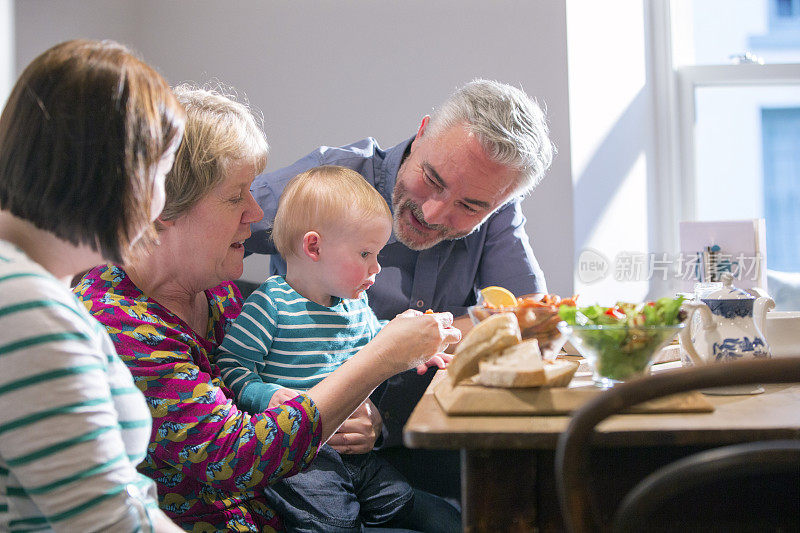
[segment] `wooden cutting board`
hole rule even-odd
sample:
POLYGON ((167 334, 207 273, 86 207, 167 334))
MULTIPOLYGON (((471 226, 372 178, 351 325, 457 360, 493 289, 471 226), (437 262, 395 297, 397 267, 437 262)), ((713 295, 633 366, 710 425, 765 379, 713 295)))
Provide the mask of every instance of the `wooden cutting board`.
MULTIPOLYGON (((444 411, 450 415, 564 415, 572 412, 604 391, 586 381, 574 380, 570 387, 507 389, 482 386, 469 380, 465 381, 454 387, 449 379, 444 379, 435 386, 434 395, 444 411)), ((694 391, 653 400, 639 405, 625 412, 636 413, 651 413, 712 412, 715 408, 700 392, 694 391)))

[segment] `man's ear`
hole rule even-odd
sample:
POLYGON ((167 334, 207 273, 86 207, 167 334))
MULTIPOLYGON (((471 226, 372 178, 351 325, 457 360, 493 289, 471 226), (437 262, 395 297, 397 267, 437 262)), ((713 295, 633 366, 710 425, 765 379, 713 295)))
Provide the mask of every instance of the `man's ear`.
POLYGON ((321 237, 316 231, 309 231, 303 236, 302 247, 303 253, 313 261, 316 262, 320 260, 320 249, 321 237))
POLYGON ((416 140, 423 136, 427 126, 430 120, 430 115, 425 115, 422 120, 420 126, 416 135, 415 140, 416 140))
POLYGON ((430 119, 430 115, 425 115, 422 120, 417 133, 411 144, 410 149, 412 153, 415 149, 418 142, 424 134, 430 119))

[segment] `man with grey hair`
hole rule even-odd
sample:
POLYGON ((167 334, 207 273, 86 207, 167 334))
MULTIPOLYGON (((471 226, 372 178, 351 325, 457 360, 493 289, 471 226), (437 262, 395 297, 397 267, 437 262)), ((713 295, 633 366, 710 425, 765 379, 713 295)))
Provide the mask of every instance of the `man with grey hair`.
MULTIPOLYGON (((292 177, 315 166, 340 165, 356 170, 381 193, 393 211, 393 233, 378 257, 382 270, 368 293, 370 304, 379 319, 390 319, 406 309, 449 311, 460 318, 455 323, 464 330, 470 329, 466 309, 474 303, 481 287, 500 285, 519 295, 546 291, 545 280, 532 251, 525 229, 520 200, 538 184, 551 162, 554 150, 543 111, 523 90, 499 82, 479 79, 462 86, 430 117, 425 115, 415 137, 383 151, 372 137, 343 147, 321 147, 288 167, 256 177, 251 191, 264 212, 263 220, 252 225, 252 236, 244 245, 249 252, 272 254, 271 274, 285 274, 287 268, 271 244, 270 233, 281 192, 292 177)), ((423 377, 410 372, 395 376, 372 396, 379 405, 380 415, 368 407, 353 416, 370 416, 374 429, 383 426, 382 446, 400 445, 402 427, 433 376, 433 370, 423 377)), ((375 437, 364 435, 358 424, 346 424, 328 443, 341 452, 363 453, 372 447, 375 437)))

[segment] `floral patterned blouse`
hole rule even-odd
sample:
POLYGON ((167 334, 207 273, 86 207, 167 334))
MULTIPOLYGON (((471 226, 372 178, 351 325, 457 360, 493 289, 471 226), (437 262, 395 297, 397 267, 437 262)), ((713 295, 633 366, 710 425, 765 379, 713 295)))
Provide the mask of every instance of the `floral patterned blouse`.
POLYGON ((294 474, 306 468, 315 456, 320 443, 321 426, 317 409, 309 397, 302 396, 277 408, 254 415, 238 410, 210 358, 213 350, 222 340, 227 328, 241 310, 241 295, 233 283, 226 282, 205 292, 209 302, 210 314, 207 330, 200 336, 178 317, 139 290, 120 266, 108 265, 93 269, 84 276, 74 290, 92 315, 105 326, 121 358, 128 366, 139 389, 144 393, 154 420, 148 454, 138 469, 156 481, 161 508, 185 530, 197 532, 223 531, 262 532, 282 529, 280 518, 267 505, 261 489, 283 477, 294 474))

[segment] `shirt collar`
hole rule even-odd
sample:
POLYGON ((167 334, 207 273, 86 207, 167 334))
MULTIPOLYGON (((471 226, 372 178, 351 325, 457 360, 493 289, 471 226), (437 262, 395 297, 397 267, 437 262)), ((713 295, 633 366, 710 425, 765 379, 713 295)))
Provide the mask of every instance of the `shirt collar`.
MULTIPOLYGON (((392 197, 398 173, 402 163, 410 149, 411 144, 416 136, 412 137, 388 149, 380 169, 381 177, 380 184, 376 184, 376 188, 386 201, 393 215, 392 197)), ((386 245, 398 242, 393 231, 386 245)))
POLYGON ((401 165, 415 137, 411 137, 405 141, 398 144, 390 148, 386 151, 386 155, 381 166, 381 183, 378 189, 392 210, 392 197, 398 173, 401 165))

